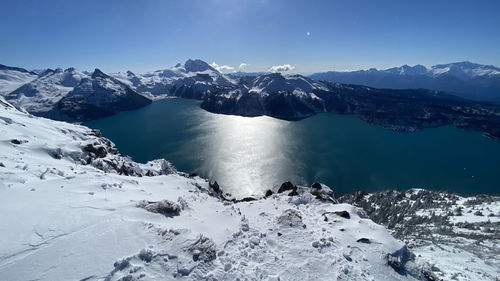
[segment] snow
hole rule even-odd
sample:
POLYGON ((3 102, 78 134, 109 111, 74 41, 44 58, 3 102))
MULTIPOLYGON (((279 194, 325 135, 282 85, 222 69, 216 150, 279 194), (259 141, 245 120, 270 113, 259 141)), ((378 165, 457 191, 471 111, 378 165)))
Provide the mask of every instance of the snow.
POLYGON ((134 277, 149 280, 181 279, 186 280, 212 279, 217 280, 299 280, 336 279, 359 280, 415 280, 420 271, 407 267, 412 274, 401 275, 387 264, 386 255, 405 248, 404 244, 391 236, 386 229, 366 218, 361 210, 349 204, 334 204, 316 199, 307 187, 299 187, 298 196, 289 196, 285 193, 272 195, 266 199, 239 203, 221 199, 205 179, 193 177, 177 172, 163 160, 139 165, 113 151, 114 145, 86 127, 35 117, 17 110, 0 99, 0 230, 2 241, 9 241, 0 245, 0 276, 8 280, 115 280, 134 277), (180 209, 179 214, 166 215, 148 211, 143 205, 166 200, 180 209), (141 176, 125 176, 105 163, 117 163, 131 168, 127 171, 141 176), (351 217, 345 218, 335 214, 346 210, 351 217))
POLYGON ((13 91, 24 84, 30 82, 38 77, 33 73, 21 71, 9 68, 8 66, 4 68, 0 68, 0 96, 3 96, 13 91))
POLYGON ((70 92, 82 79, 88 77, 87 75, 73 68, 70 68, 63 71, 62 69, 50 70, 46 71, 37 78, 23 85, 5 96, 7 100, 17 107, 22 107, 32 113, 44 113, 53 109, 54 105, 70 92))

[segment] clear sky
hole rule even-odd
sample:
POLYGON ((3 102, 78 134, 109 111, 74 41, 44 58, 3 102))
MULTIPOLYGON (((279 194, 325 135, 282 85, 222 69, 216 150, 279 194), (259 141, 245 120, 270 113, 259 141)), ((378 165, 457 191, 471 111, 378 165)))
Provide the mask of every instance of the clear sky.
POLYGON ((107 72, 131 70, 140 72, 170 67, 189 58, 199 58, 211 63, 230 66, 237 70, 242 63, 248 64, 242 68, 247 71, 268 71, 272 66, 289 64, 295 68, 290 72, 309 73, 317 71, 366 69, 371 67, 384 68, 406 64, 420 64, 429 65, 467 60, 480 63, 500 66, 500 0, 483 1, 397 0, 392 1, 358 0, 295 1, 289 0, 181 0, 174 1, 124 0, 109 1, 101 0, 64 0, 50 1, 0 0, 0 63, 34 69, 72 66, 84 70, 93 70, 96 66, 107 72))

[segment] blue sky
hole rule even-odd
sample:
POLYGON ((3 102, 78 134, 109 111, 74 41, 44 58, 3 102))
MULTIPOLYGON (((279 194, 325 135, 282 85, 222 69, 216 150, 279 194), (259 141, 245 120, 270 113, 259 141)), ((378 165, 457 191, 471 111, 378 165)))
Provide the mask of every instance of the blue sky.
POLYGON ((467 60, 475 62, 500 66, 500 1, 480 1, 399 0, 391 1, 355 0, 303 1, 281 0, 188 0, 168 1, 130 0, 108 1, 101 0, 17 1, 0 0, 0 63, 32 69, 51 67, 76 67, 83 70, 92 70, 96 67, 108 72, 131 70, 140 72, 170 67, 189 58, 197 58, 238 69, 240 64, 246 63, 245 71, 266 71, 275 65, 291 64, 294 68, 291 72, 306 73, 328 70, 353 70, 373 67, 384 68, 406 64, 419 64, 429 65, 467 60))

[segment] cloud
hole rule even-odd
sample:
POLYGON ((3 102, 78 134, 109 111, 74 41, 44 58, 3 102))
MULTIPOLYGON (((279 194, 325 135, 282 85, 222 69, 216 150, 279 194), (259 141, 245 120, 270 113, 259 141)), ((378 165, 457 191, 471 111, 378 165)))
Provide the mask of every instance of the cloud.
POLYGON ((231 72, 235 71, 235 68, 231 66, 227 65, 218 65, 217 63, 213 62, 213 63, 209 65, 218 71, 221 72, 231 72))
POLYGON ((269 71, 274 72, 284 72, 289 71, 294 69, 295 67, 289 64, 283 64, 285 65, 280 65, 272 66, 269 71))
POLYGON ((241 63, 239 66, 240 71, 241 70, 244 70, 245 67, 249 65, 250 64, 245 63, 241 63))

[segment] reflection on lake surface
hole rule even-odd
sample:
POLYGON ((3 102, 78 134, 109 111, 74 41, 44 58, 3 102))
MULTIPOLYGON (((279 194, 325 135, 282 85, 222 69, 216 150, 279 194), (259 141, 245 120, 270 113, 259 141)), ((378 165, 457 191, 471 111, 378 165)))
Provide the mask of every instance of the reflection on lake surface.
POLYGON ((398 133, 359 121, 355 117, 329 114, 322 114, 296 122, 285 121, 267 117, 248 118, 244 117, 213 114, 200 109, 198 101, 179 99, 167 99, 158 101, 147 107, 86 123, 90 127, 101 129, 104 135, 114 141, 122 154, 130 155, 134 160, 142 162, 162 157, 172 162, 179 170, 200 175, 218 181, 226 191, 240 197, 263 194, 266 189, 278 186, 286 180, 305 185, 319 180, 334 188, 335 192, 345 192, 357 189, 372 190, 380 189, 421 187, 452 190, 463 193, 500 192, 500 142, 488 139, 475 132, 459 130, 450 126, 413 133, 398 133))

